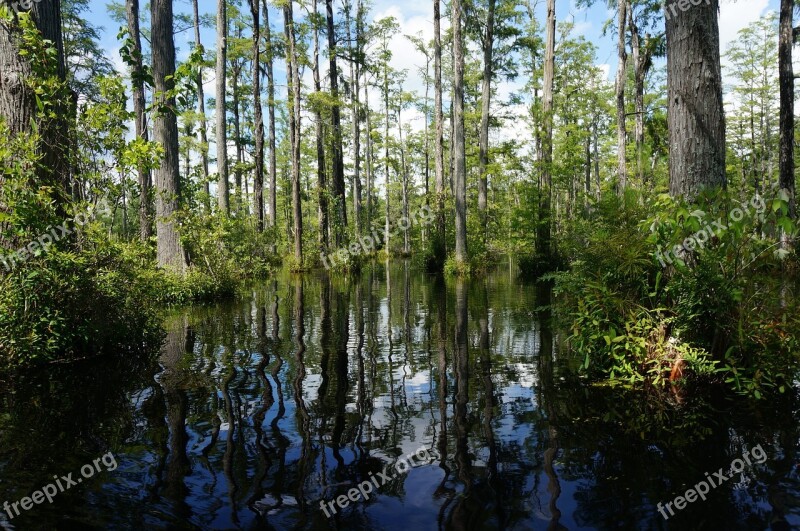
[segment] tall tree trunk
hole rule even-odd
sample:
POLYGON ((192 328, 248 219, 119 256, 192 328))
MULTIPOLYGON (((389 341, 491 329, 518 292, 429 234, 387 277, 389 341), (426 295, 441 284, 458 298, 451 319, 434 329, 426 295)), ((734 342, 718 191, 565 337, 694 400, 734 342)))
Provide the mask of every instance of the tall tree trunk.
POLYGON ((330 85, 333 102, 331 110, 331 118, 333 138, 332 147, 332 190, 335 203, 334 210, 336 217, 334 221, 334 231, 336 247, 340 247, 344 244, 347 227, 347 213, 345 189, 341 121, 341 107, 339 101, 337 55, 337 48, 334 24, 333 5, 333 0, 326 0, 327 30, 328 44, 330 85))
POLYGON ((217 0, 218 4, 217 21, 217 47, 216 70, 216 146, 217 152, 218 186, 217 192, 218 198, 218 206, 223 216, 228 216, 230 212, 228 174, 226 102, 227 49, 227 0, 217 0))
POLYGON ((177 119, 175 112, 175 97, 164 98, 165 94, 174 89, 175 59, 175 50, 173 36, 173 13, 171 0, 151 0, 152 70, 155 93, 160 100, 155 109, 168 109, 157 113, 154 122, 154 141, 164 148, 164 157, 159 168, 154 171, 156 194, 156 214, 157 256, 158 264, 181 274, 185 273, 186 263, 174 217, 178 210, 180 194, 179 171, 179 149, 177 119))
POLYGON ((464 43, 462 27, 462 21, 463 9, 462 0, 452 0, 452 15, 454 59, 454 84, 453 88, 454 98, 454 134, 453 145, 454 169, 455 225, 455 257, 458 262, 464 262, 468 261, 467 244, 466 205, 466 169, 465 146, 464 97, 464 43))
POLYGON ((253 85, 255 130, 254 179, 254 199, 253 206, 258 232, 264 232, 264 199, 263 195, 264 173, 264 135, 263 112, 261 100, 261 72, 260 61, 261 57, 260 48, 261 33, 260 28, 260 7, 259 0, 249 0, 250 8, 253 19, 253 85))
POLYGON ((289 131, 291 136, 292 166, 291 170, 292 192, 292 203, 294 226, 294 257, 297 267, 303 268, 302 228, 302 211, 300 183, 301 139, 300 106, 300 86, 301 80, 299 74, 298 59, 296 45, 296 34, 293 17, 293 9, 292 2, 287 2, 284 8, 284 23, 287 40, 286 52, 287 56, 287 67, 291 74, 290 82, 288 86, 288 99, 291 103, 289 122, 289 131))
POLYGON ((625 39, 627 18, 628 0, 618 0, 618 63, 615 86, 616 96, 617 136, 618 162, 618 192, 622 193, 627 186, 626 151, 626 134, 625 90, 627 75, 627 56, 625 39))
MULTIPOLYGON (((390 221, 390 169, 389 146, 389 130, 390 114, 389 99, 388 62, 384 61, 384 68, 383 91, 384 96, 385 116, 384 152, 385 154, 384 164, 385 170, 385 223, 384 246, 387 256, 387 261, 390 254, 390 230, 391 226, 390 221)), ((384 49, 388 48, 384 40, 384 49)))
MULTIPOLYGON (((361 173, 361 143, 360 96, 360 87, 361 65, 363 34, 363 6, 361 0, 358 0, 356 13, 355 44, 355 54, 351 45, 350 73, 353 139, 354 172, 352 189, 353 195, 353 209, 355 236, 361 236, 362 198, 361 173)), ((346 5, 346 22, 348 43, 351 38, 350 1, 346 5)))
POLYGON ((366 139, 367 143, 366 156, 366 163, 365 167, 366 171, 366 225, 370 228, 372 221, 372 194, 374 170, 373 159, 373 146, 371 132, 372 134, 371 112, 369 102, 369 83, 365 76, 364 93, 364 97, 366 121, 366 139))
MULTIPOLYGON (((320 105, 315 105, 315 125, 317 158, 318 204, 319 244, 321 253, 327 253, 329 245, 329 208, 328 199, 329 195, 326 176, 325 143, 323 127, 323 119, 320 105)), ((317 93, 321 93, 321 83, 319 59, 319 26, 315 21, 314 28, 314 61, 313 70, 314 88, 317 93)), ((317 0, 314 0, 314 14, 317 15, 317 0)))
POLYGON ((779 180, 780 188, 788 193, 790 200, 790 216, 794 219, 796 215, 794 145, 794 81, 792 57, 793 35, 793 0, 781 0, 779 30, 779 73, 780 95, 780 119, 779 180))
MULTIPOLYGON (((132 54, 134 63, 131 75, 132 81, 133 103, 137 138, 147 141, 148 136, 144 82, 144 74, 139 21, 139 0, 126 0, 126 10, 128 29, 134 48, 132 54)), ((152 234, 152 228, 150 220, 150 196, 151 178, 150 169, 140 165, 137 169, 140 202, 139 211, 140 237, 143 242, 148 241, 152 234)), ((201 83, 199 91, 203 91, 201 83)))
POLYGON ((632 41, 631 44, 634 67, 635 93, 635 135, 637 178, 640 184, 645 184, 644 161, 644 119, 645 115, 644 96, 644 88, 647 73, 651 65, 652 51, 647 44, 647 37, 643 48, 638 27, 635 20, 633 7, 629 5, 628 18, 632 41))
POLYGON ((443 264, 446 256, 445 207, 444 203, 445 193, 444 162, 444 127, 442 81, 442 58, 441 25, 440 0, 434 0, 434 56, 435 128, 434 153, 436 204, 436 232, 433 246, 433 256, 437 263, 437 268, 443 264))
MULTIPOLYGON (((207 121, 205 107, 205 99, 203 83, 203 68, 199 65, 196 80, 196 91, 198 102, 198 111, 200 119, 199 138, 200 136, 200 147, 203 175, 203 189, 206 196, 205 203, 206 210, 210 212, 210 194, 209 171, 209 154, 207 132, 207 121)), ((198 0, 192 0, 193 8, 195 39, 195 45, 200 48, 203 54, 204 54, 200 38, 200 20, 199 15, 198 0)))
MULTIPOLYGON (((403 173, 402 190, 402 211, 403 219, 408 220, 409 211, 408 208, 408 189, 409 177, 406 163, 405 148, 403 137, 401 114, 401 107, 398 107, 397 118, 398 116, 398 128, 401 159, 401 168, 403 173)), ((404 223, 402 228, 404 236, 404 246, 403 251, 406 256, 410 254, 410 246, 408 228, 408 223, 404 223)))
MULTIPOLYGON (((276 170, 276 139, 275 116, 275 93, 274 72, 273 68, 274 60, 274 54, 270 24, 269 19, 269 8, 266 0, 263 0, 264 21, 265 19, 264 29, 266 44, 267 61, 266 68, 268 86, 269 142, 269 148, 270 152, 269 161, 269 187, 268 216, 269 226, 274 228, 276 224, 276 170)), ((273 244, 273 254, 276 248, 273 244)))
MULTIPOLYGON (((726 187, 725 158, 725 131, 720 63, 718 14, 719 0, 710 0, 710 4, 703 3, 675 16, 668 17, 666 22, 668 91, 668 108, 670 192, 673 196, 681 196, 692 202, 702 187, 726 187)), ((674 11, 677 0, 670 0, 665 9, 674 11)))
MULTIPOLYGON (((234 133, 234 145, 236 153, 236 163, 234 173, 235 192, 234 199, 234 210, 238 215, 242 212, 245 201, 242 189, 242 176, 243 150, 241 134, 240 105, 241 103, 240 84, 242 69, 242 64, 238 62, 234 62, 231 69, 232 93, 232 102, 234 133)), ((239 28, 236 36, 237 40, 241 40, 241 28, 239 28)))
MULTIPOLYGON (((58 77, 62 84, 58 94, 47 94, 55 103, 53 118, 45 118, 37 113, 36 99, 31 89, 26 83, 33 73, 28 57, 21 55, 18 41, 21 31, 16 16, 10 24, 0 24, 0 117, 5 120, 11 138, 31 132, 31 121, 36 123, 39 136, 36 149, 41 158, 36 167, 35 173, 38 186, 51 186, 54 201, 60 216, 67 216, 63 207, 70 190, 70 116, 74 114, 74 96, 70 95, 66 81, 60 0, 40 0, 31 4, 27 11, 43 39, 52 42, 56 52, 55 62, 50 65, 52 69, 49 73, 58 77)), ((8 207, 0 202, 0 211, 6 211, 8 207)), ((0 189, 5 180, 0 175, 0 189)))
POLYGON ((553 137, 553 115, 554 65, 555 33, 556 29, 555 0, 547 0, 546 39, 546 45, 543 69, 543 95, 542 118, 543 122, 541 188, 540 193, 539 222, 537 228, 537 246, 539 256, 545 259, 549 258, 551 254, 551 205, 552 171, 553 137))
POLYGON ((487 188, 489 156, 489 127, 491 103, 491 84, 493 72, 493 48, 494 42, 495 8, 496 0, 489 0, 486 30, 483 43, 483 63, 482 100, 479 148, 479 165, 478 208, 482 230, 482 238, 485 245, 487 234, 487 188))

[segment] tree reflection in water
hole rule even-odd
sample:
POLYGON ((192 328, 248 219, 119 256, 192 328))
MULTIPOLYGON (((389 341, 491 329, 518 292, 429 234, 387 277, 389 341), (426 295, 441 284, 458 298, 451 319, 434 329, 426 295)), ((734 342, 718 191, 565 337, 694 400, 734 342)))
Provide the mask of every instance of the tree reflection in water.
POLYGON ((467 281, 429 277, 403 262, 372 266, 358 276, 332 278, 325 275, 285 276, 253 288, 252 295, 231 303, 185 310, 168 319, 166 340, 158 355, 138 360, 100 360, 35 376, 15 375, 3 388, 0 416, 0 494, 17 501, 58 473, 66 474, 111 449, 120 465, 116 472, 104 474, 13 522, 21 528, 83 526, 130 528, 367 529, 481 529, 656 528, 665 526, 655 506, 759 443, 771 458, 762 466, 748 472, 749 484, 720 486, 706 502, 693 504, 669 521, 669 526, 713 529, 800 525, 797 467, 800 431, 794 395, 766 409, 746 410, 726 402, 688 398, 673 412, 644 393, 584 385, 564 371, 565 356, 547 314, 533 310, 550 305, 548 289, 517 283, 505 272, 467 281), (319 501, 337 499, 396 460, 421 448, 429 448, 436 461, 395 477, 365 500, 350 503, 327 519, 319 501))

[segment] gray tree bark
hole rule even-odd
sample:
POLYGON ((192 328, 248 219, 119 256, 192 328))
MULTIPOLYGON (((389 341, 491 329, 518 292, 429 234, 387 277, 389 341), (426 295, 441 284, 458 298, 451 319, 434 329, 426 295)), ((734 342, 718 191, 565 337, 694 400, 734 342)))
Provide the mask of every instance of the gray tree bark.
POLYGON ((301 103, 300 88, 301 80, 299 74, 298 60, 292 2, 287 2, 284 8, 284 23, 287 42, 286 50, 287 60, 287 67, 291 74, 288 86, 288 98, 290 102, 289 132, 291 136, 292 159, 291 170, 293 223, 294 229, 294 256, 297 267, 303 268, 302 225, 302 211, 300 183, 301 139, 300 107, 301 103))
MULTIPOLYGON (((134 48, 132 52, 134 62, 132 76, 132 92, 136 133, 137 138, 147 141, 149 136, 147 126, 145 93, 143 77, 144 73, 139 18, 139 0, 126 0, 126 10, 128 29, 134 48)), ((151 176, 150 171, 144 167, 138 167, 137 171, 140 203, 139 209, 140 239, 144 242, 148 241, 152 234, 152 228, 150 220, 150 198, 151 176)))
MULTIPOLYGON (((269 145, 270 154, 269 157, 269 189, 268 214, 269 226, 274 228, 276 224, 276 145, 275 110, 274 59, 274 54, 270 24, 269 19, 269 8, 266 0, 263 0, 263 7, 265 23, 264 31, 265 35, 267 59, 266 66, 268 99, 269 145)), ((273 245, 273 254, 276 248, 273 245)))
POLYGON ((710 4, 702 3, 683 12, 676 8, 677 0, 670 0, 665 7, 668 13, 677 12, 666 19, 668 103, 670 194, 693 201, 703 187, 726 187, 725 158, 725 133, 720 62, 718 12, 719 0, 710 0, 710 4))
POLYGON ((627 63, 627 57, 625 36, 626 32, 628 0, 618 0, 618 63, 615 86, 616 96, 617 136, 618 162, 618 191, 621 195, 627 186, 626 151, 626 134, 625 94, 627 63))
POLYGON ((453 178, 454 182, 455 210, 455 257, 458 262, 464 262, 468 260, 466 215, 466 168, 465 145, 464 102, 464 45, 462 25, 463 8, 462 0, 452 0, 452 15, 454 59, 454 84, 453 88, 454 98, 454 138, 453 142, 454 168, 453 178))
POLYGON ((795 183, 794 142, 794 80, 792 56, 793 36, 793 0, 781 0, 779 27, 779 73, 780 95, 780 118, 779 122, 780 134, 779 163, 780 187, 790 196, 790 216, 795 219, 796 213, 795 183))
MULTIPOLYGON (((205 97, 203 85, 203 69, 201 65, 198 69, 196 80, 196 90, 198 101, 198 111, 200 119, 199 136, 203 175, 203 189, 206 196, 206 210, 210 212, 210 194, 209 171, 209 154, 207 132, 207 122, 205 106, 205 97)), ((200 20, 199 15, 198 0, 192 0, 193 8, 195 39, 196 46, 202 47, 200 36, 200 20)))
POLYGON ((254 194, 253 207, 258 232, 264 232, 264 196, 263 192, 264 176, 264 137, 263 110, 261 99, 261 69, 260 64, 261 56, 260 47, 261 43, 260 18, 260 7, 259 0, 249 0, 250 9, 253 20, 253 85, 255 134, 254 173, 254 194))
POLYGON ((489 0, 486 31, 483 44, 483 69, 481 118, 479 148, 479 169, 478 198, 478 208, 482 229, 482 237, 485 243, 487 233, 487 190, 489 155, 489 127, 491 103, 491 84, 493 73, 493 48, 494 42, 495 8, 496 0, 489 0))
POLYGON ((537 228, 537 246, 539 257, 548 258, 552 254, 551 243, 551 199, 552 177, 553 131, 553 99, 555 63, 554 58, 556 24, 555 7, 555 0, 547 0, 546 39, 546 44, 543 73, 542 159, 541 183, 539 213, 539 222, 537 228))
POLYGON ((329 62, 329 73, 331 93, 333 104, 331 110, 331 118, 333 138, 332 143, 332 191, 335 202, 334 209, 336 217, 334 224, 334 232, 336 247, 344 245, 347 229, 347 211, 345 189, 343 152, 342 143, 341 116, 341 107, 339 101, 337 57, 337 46, 334 25, 333 4, 332 0, 326 0, 327 30, 329 62))
POLYGON ((434 84, 435 128, 434 153, 436 204, 436 230, 433 247, 434 259, 440 261, 438 265, 442 265, 447 254, 446 245, 445 218, 444 204, 445 192, 444 163, 444 126, 442 80, 442 58, 441 25, 440 0, 433 0, 434 4, 434 84))
POLYGON ((179 208, 180 189, 179 176, 179 153, 177 119, 175 112, 175 97, 164 97, 170 91, 174 89, 175 51, 173 36, 173 13, 171 0, 151 0, 152 69, 155 93, 159 101, 155 107, 159 110, 154 121, 154 141, 164 148, 164 157, 159 168, 154 171, 154 177, 156 193, 156 214, 157 258, 159 266, 170 269, 180 274, 186 273, 186 261, 174 218, 179 208))
MULTIPOLYGON (((328 189, 326 171, 325 149, 322 113, 319 104, 315 108, 315 132, 316 136, 318 203, 319 244, 321 252, 327 253, 329 245, 329 217, 328 189)), ((319 58, 319 27, 315 20, 314 27, 314 57, 313 72, 314 88, 318 95, 321 91, 321 82, 319 58)), ((314 15, 317 15, 317 0, 313 0, 314 15)))
POLYGON ((227 0, 217 0, 218 4, 217 19, 217 47, 216 70, 216 138, 218 181, 218 188, 217 192, 218 206, 223 216, 228 216, 230 213, 228 173, 226 102, 227 49, 227 0))
MULTIPOLYGON (((48 119, 37 116, 37 107, 34 95, 26 81, 32 74, 31 64, 27 58, 21 55, 17 39, 21 31, 16 19, 10 24, 0 24, 0 113, 0 117, 5 120, 11 137, 30 133, 32 120, 36 121, 39 134, 37 151, 42 158, 35 171, 38 185, 49 185, 53 187, 53 198, 61 215, 65 214, 63 206, 70 187, 69 140, 71 105, 72 99, 65 82, 61 93, 48 95, 55 104, 55 117, 48 119)), ((34 23, 44 39, 52 42, 57 52, 57 60, 53 71, 63 83, 66 78, 60 0, 40 0, 32 4, 28 11, 34 23)), ((0 176, 0 188, 4 182, 0 176)), ((0 209, 6 209, 4 205, 0 204, 0 209)))

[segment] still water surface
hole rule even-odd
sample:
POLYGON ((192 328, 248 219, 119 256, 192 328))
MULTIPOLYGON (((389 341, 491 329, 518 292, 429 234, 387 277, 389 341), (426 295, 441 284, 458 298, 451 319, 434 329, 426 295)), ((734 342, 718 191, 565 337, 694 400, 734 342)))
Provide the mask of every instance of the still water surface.
POLYGON ((102 471, 46 503, 0 524, 12 529, 350 529, 355 530, 518 529, 800 529, 799 412, 795 395, 751 409, 714 397, 685 397, 678 410, 645 393, 587 385, 564 370, 557 338, 537 308, 547 303, 546 291, 517 282, 506 270, 469 283, 437 280, 400 262, 389 268, 378 265, 352 280, 288 276, 260 285, 235 302, 177 312, 165 323, 168 333, 161 352, 147 360, 108 359, 9 378, 0 395, 0 500, 16 501, 54 480, 53 475, 80 477, 80 467, 111 451, 119 467, 102 471), (751 467, 666 521, 656 509, 760 443, 768 459, 751 467), (368 496, 327 517, 319 502, 333 501, 386 470, 393 476, 368 496), (416 453, 419 457, 406 472, 394 472, 399 457, 416 453))

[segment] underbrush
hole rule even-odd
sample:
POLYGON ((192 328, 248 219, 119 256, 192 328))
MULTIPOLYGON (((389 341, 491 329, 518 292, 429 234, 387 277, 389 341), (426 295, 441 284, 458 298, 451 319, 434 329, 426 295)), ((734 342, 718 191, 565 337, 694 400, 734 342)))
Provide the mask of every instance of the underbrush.
POLYGON ((797 298, 793 296, 797 258, 793 249, 781 244, 782 234, 791 240, 796 234, 795 224, 786 216, 789 207, 785 197, 757 198, 742 204, 723 192, 703 194, 693 206, 662 196, 651 200, 629 193, 623 198, 608 196, 596 205, 591 218, 577 222, 561 246, 569 260, 569 270, 544 276, 555 281, 556 313, 563 327, 570 331, 569 342, 583 372, 596 379, 608 379, 633 385, 666 387, 671 380, 683 384, 719 382, 736 391, 758 398, 769 391, 783 392, 790 386, 798 367, 800 328, 797 298))

